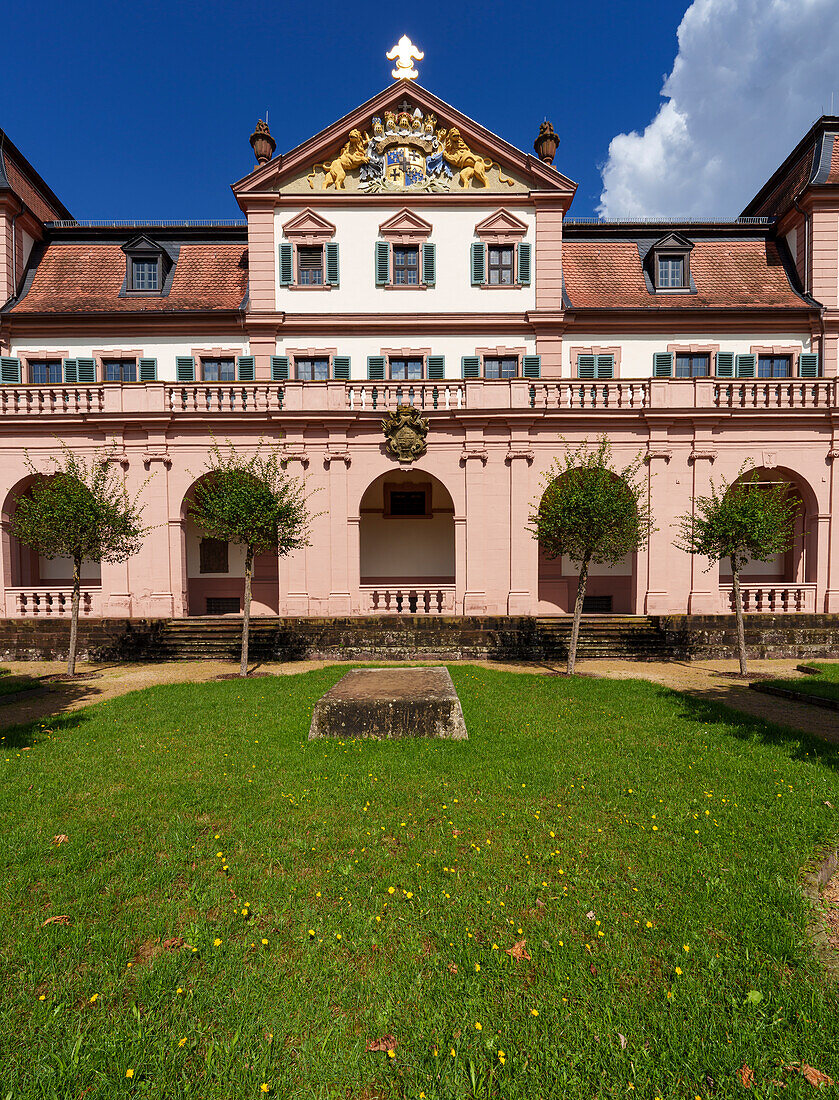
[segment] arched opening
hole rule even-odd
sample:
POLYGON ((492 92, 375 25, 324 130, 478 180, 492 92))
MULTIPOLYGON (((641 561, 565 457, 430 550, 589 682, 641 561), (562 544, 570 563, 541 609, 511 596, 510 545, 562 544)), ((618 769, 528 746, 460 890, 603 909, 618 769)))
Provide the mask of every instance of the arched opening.
MULTIPOLYGON (((614 565, 590 563, 583 609, 584 614, 636 614, 636 581, 637 552, 631 552, 614 565)), ((579 576, 579 564, 564 556, 551 559, 540 545, 539 552, 538 587, 539 613, 545 615, 573 614, 579 576)))
MULTIPOLYGON (((72 559, 67 557, 46 557, 19 542, 11 533, 11 524, 19 501, 30 492, 37 475, 29 475, 18 482, 6 495, 2 509, 2 550, 6 615, 69 615, 72 590, 73 566, 72 559)), ((101 563, 88 561, 82 563, 81 572, 82 587, 81 614, 98 613, 99 596, 101 592, 101 563)))
MULTIPOLYGON (((733 484, 738 485, 757 477, 757 484, 769 487, 781 483, 789 484, 791 498, 797 507, 791 544, 788 550, 765 561, 750 561, 740 576, 745 611, 815 611, 817 567, 817 506, 815 496, 809 484, 797 474, 788 469, 759 467, 746 472, 733 484)), ((723 608, 733 610, 732 572, 729 559, 720 562, 720 587, 723 608)))
POLYGON ((379 477, 369 485, 360 502, 360 573, 361 607, 363 612, 440 613, 454 611, 455 587, 455 552, 454 507, 451 495, 442 483, 430 474, 415 469, 410 471, 395 470, 379 477))
MULTIPOLYGON (((243 614, 245 549, 242 545, 207 538, 199 531, 190 515, 192 501, 195 488, 202 479, 198 479, 187 492, 182 503, 181 519, 183 558, 186 575, 187 616, 239 615, 243 614)), ((251 615, 256 616, 274 616, 279 614, 279 581, 278 554, 271 552, 255 556, 252 589, 251 615)))

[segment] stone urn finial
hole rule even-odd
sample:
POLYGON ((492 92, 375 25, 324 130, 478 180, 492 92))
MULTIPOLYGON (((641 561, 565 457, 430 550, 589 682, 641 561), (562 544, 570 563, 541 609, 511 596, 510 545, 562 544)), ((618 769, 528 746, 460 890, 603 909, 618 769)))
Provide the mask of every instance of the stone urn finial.
POLYGON ((259 119, 254 130, 249 139, 258 164, 262 165, 271 159, 276 148, 276 143, 271 134, 267 123, 259 119))
POLYGON ((539 134, 534 143, 534 149, 541 160, 546 163, 552 164, 558 148, 560 140, 549 121, 545 120, 540 126, 539 134))

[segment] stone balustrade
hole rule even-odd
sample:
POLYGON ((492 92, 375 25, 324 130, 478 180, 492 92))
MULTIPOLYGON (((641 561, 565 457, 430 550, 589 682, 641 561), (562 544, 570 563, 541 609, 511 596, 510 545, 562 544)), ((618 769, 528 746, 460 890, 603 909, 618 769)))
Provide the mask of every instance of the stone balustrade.
MULTIPOLYGON (((72 587, 68 585, 32 587, 5 587, 5 615, 10 618, 27 617, 69 618, 72 610, 72 587)), ((84 585, 80 595, 80 616, 100 617, 102 613, 102 590, 100 586, 92 586, 84 585)))
POLYGON ((394 584, 390 585, 360 585, 360 592, 362 613, 377 615, 390 613, 418 615, 455 614, 455 585, 417 586, 394 584))
POLYGON ((32 419, 55 416, 219 415, 348 413, 353 415, 393 410, 400 403, 411 404, 427 413, 456 414, 462 410, 564 412, 581 415, 593 410, 620 413, 663 410, 717 410, 729 412, 816 411, 839 408, 838 379, 726 380, 721 379, 584 381, 515 378, 508 380, 374 381, 178 383, 168 382, 80 385, 0 385, 0 417, 32 419))
MULTIPOLYGON (((764 584, 741 584, 741 593, 744 612, 755 613, 786 613, 791 612, 814 613, 816 609, 816 583, 780 582, 768 582, 764 584)), ((734 611, 734 595, 732 585, 720 585, 720 605, 723 612, 734 611)))

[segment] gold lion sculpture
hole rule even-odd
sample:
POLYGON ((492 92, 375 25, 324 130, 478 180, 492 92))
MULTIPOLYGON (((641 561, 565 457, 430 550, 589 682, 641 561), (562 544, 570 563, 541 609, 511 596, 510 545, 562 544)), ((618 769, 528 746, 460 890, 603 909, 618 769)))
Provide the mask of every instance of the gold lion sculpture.
POLYGON ((367 134, 363 134, 357 129, 352 129, 349 134, 349 139, 342 149, 338 157, 328 163, 316 164, 307 178, 310 188, 314 189, 314 175, 320 168, 325 174, 321 189, 325 190, 332 186, 336 189, 345 189, 345 179, 348 171, 367 163, 369 159, 366 150, 370 139, 367 134))
MULTIPOLYGON (((493 162, 473 153, 467 146, 461 136, 458 129, 453 127, 447 131, 438 129, 437 135, 445 157, 451 165, 459 170, 460 185, 465 188, 471 187, 473 180, 483 187, 488 186, 487 173, 493 166, 493 162)), ((499 165, 495 165, 498 169, 499 181, 510 186, 514 185, 514 180, 504 175, 499 165)))

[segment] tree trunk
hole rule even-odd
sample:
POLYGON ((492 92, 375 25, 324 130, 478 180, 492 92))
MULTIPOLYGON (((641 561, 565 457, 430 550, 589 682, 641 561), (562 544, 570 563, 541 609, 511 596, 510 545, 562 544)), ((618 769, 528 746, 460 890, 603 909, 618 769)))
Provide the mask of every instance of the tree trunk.
POLYGON ((571 636, 568 651, 567 674, 574 675, 581 616, 586 588, 589 562, 588 555, 581 564, 576 597, 571 636))
POLYGON ((249 544, 246 551, 245 568, 244 608, 240 676, 246 678, 248 669, 249 631, 251 600, 252 578, 254 556, 253 547, 249 544))
POLYGON ((81 584, 80 579, 81 563, 79 559, 74 559, 73 568, 73 582, 71 624, 67 671, 68 675, 75 676, 78 626, 80 606, 80 592, 81 584))
POLYGON ((731 559, 733 582, 733 588, 737 630, 739 663, 740 667, 740 675, 745 677, 747 673, 747 661, 743 611, 739 572, 735 565, 735 559, 731 559))

